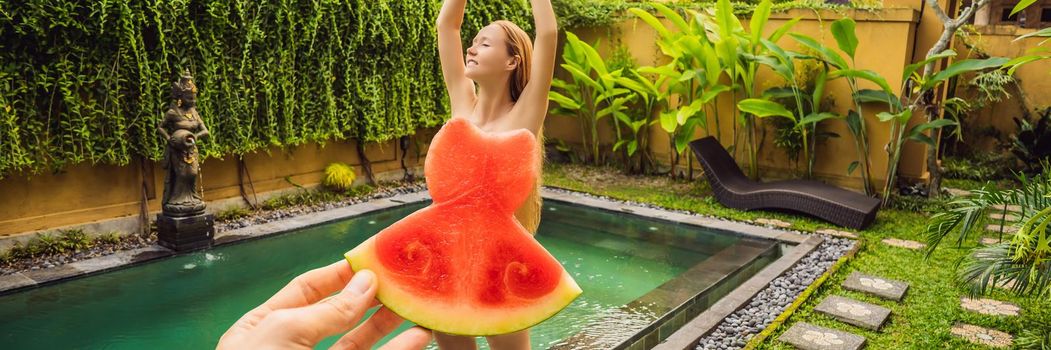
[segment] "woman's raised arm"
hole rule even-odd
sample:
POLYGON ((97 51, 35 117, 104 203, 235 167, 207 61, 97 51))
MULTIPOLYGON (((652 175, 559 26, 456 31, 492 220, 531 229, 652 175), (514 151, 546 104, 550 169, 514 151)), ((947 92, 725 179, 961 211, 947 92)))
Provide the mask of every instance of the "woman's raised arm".
POLYGON ((451 111, 453 116, 459 116, 466 117, 473 107, 476 98, 472 81, 465 76, 465 62, 460 29, 462 25, 466 0, 444 0, 436 23, 439 54, 445 83, 450 97, 451 111))
POLYGON ((529 81, 511 112, 516 115, 516 120, 523 120, 529 125, 524 125, 537 133, 541 127, 548 110, 548 93, 550 89, 556 57, 558 29, 555 15, 550 0, 530 0, 535 24, 535 34, 531 72, 529 81))

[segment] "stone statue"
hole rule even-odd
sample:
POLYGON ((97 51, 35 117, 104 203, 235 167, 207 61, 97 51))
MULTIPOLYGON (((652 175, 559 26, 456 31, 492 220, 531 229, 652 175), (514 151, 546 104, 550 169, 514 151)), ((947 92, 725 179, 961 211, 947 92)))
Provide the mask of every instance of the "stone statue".
POLYGON ((208 131, 196 109, 196 101, 197 89, 188 70, 186 70, 172 88, 173 103, 165 113, 156 130, 165 141, 165 148, 162 166, 165 170, 165 175, 162 208, 164 214, 171 217, 183 217, 204 214, 205 205, 197 189, 199 169, 198 154, 196 144, 200 139, 210 136, 208 131))

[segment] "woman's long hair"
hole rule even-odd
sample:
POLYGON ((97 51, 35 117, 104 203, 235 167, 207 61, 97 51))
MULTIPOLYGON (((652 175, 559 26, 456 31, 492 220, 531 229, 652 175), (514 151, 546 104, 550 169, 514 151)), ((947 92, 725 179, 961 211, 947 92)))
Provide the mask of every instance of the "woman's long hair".
MULTIPOLYGON (((507 44, 508 53, 513 57, 519 57, 518 64, 512 73, 509 86, 511 100, 517 102, 529 81, 533 50, 532 42, 528 34, 518 26, 512 22, 504 20, 499 20, 492 23, 503 29, 508 39, 507 44)), ((515 211, 515 216, 524 227, 531 233, 535 234, 539 226, 542 203, 542 198, 540 194, 541 179, 538 175, 535 189, 521 206, 515 211)), ((541 159, 541 168, 538 174, 542 173, 542 166, 545 157, 543 135, 543 127, 537 134, 538 151, 541 159)))
POLYGON ((492 23, 503 29, 508 39, 507 46, 509 55, 519 57, 518 65, 512 73, 510 83, 510 94, 512 101, 517 101, 529 80, 533 49, 531 40, 527 33, 518 26, 512 22, 504 20, 499 20, 492 23))

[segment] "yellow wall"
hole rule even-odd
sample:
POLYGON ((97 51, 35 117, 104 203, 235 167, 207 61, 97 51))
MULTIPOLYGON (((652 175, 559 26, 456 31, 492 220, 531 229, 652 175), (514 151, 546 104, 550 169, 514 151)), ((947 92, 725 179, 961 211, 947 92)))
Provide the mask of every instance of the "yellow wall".
MULTIPOLYGON (((1011 118, 1022 116, 1020 100, 1024 98, 1032 113, 1051 106, 1051 94, 1044 93, 1051 90, 1051 60, 1041 60, 1026 64, 1015 72, 1015 77, 1022 89, 1023 95, 1015 89, 1007 89, 1011 96, 999 102, 968 114, 967 125, 971 132, 990 127, 1001 133, 1005 140, 1008 135, 1015 133, 1017 129, 1011 118)), ((1037 37, 1014 41, 1018 36, 1036 31, 1036 29, 1027 29, 1014 26, 980 26, 975 28, 978 35, 973 35, 974 45, 981 51, 991 56, 1014 57, 1026 55, 1027 50, 1038 47, 1045 38, 1037 37)), ((977 146, 978 150, 995 151, 998 142, 994 137, 980 137, 964 141, 977 146)), ((973 89, 962 87, 957 90, 957 96, 973 101, 974 93, 973 89)), ((962 55, 968 54, 968 49, 959 42, 956 48, 962 55)), ((967 76, 963 80, 968 80, 973 76, 967 76)))
MULTIPOLYGON (((829 11, 793 10, 786 13, 774 14, 765 29, 768 34, 791 18, 804 17, 792 30, 816 38, 830 48, 838 47, 828 28, 831 22, 845 15, 853 17, 857 22, 856 32, 860 42, 856 55, 856 67, 874 70, 886 78, 892 87, 900 87, 903 67, 911 60, 919 11, 908 8, 882 10, 874 13, 855 11, 839 13, 829 11)), ((602 28, 575 31, 581 38, 590 43, 600 40, 600 53, 607 58, 612 46, 610 40, 618 40, 629 48, 639 65, 656 65, 668 62, 654 43, 656 35, 653 29, 640 20, 630 19, 612 29, 602 28)), ((860 171, 848 176, 846 171, 850 163, 857 159, 853 140, 843 121, 826 121, 822 127, 841 136, 817 145, 816 177, 842 186, 861 189, 860 171)), ((887 164, 887 155, 883 148, 889 137, 889 124, 881 123, 874 115, 880 111, 868 104, 865 110, 866 125, 869 130, 871 171, 875 186, 882 186, 887 164)), ((801 159, 798 166, 789 161, 784 152, 773 145, 773 128, 768 128, 759 156, 759 162, 763 177, 769 179, 793 178, 806 168, 801 159)), ((578 120, 563 116, 551 116, 547 129, 547 137, 555 137, 573 143, 579 143, 581 139, 578 120)), ((901 176, 919 178, 925 176, 924 147, 912 143, 906 149, 899 167, 901 176)), ((843 115, 853 106, 845 79, 830 81, 825 90, 835 102, 834 111, 843 115)), ((733 107, 729 93, 725 93, 719 100, 719 113, 724 145, 730 144, 733 125, 733 107)), ((666 164, 669 160, 668 135, 656 125, 651 131, 652 140, 651 149, 658 160, 666 164)), ((781 80, 769 72, 761 71, 757 79, 759 90, 782 84, 781 80)), ((786 48, 799 49, 793 40, 785 36, 779 43, 786 48)), ((601 133, 604 142, 609 143, 612 139, 612 132, 607 125, 601 133)), ((739 162, 746 163, 747 157, 742 151, 737 157, 739 162)), ((869 82, 862 82, 861 88, 875 88, 869 82)), ((703 137, 703 130, 699 130, 695 137, 703 137)), ((713 118, 708 125, 716 125, 713 118)), ((921 120, 919 116, 913 122, 921 120)))
MULTIPOLYGON (((151 213, 159 211, 163 185, 163 172, 158 163, 149 161, 144 164, 147 170, 140 173, 138 162, 125 166, 78 164, 56 174, 16 175, 0 180, 0 234, 1 238, 28 232, 115 218, 140 215, 143 196, 143 177, 149 185, 148 208, 151 213)), ((266 152, 257 152, 244 157, 256 194, 292 188, 285 178, 304 186, 313 186, 321 181, 324 167, 333 162, 343 162, 354 166, 360 183, 365 177, 354 143, 347 141, 329 142, 323 147, 315 144, 296 147, 289 150, 273 148, 266 152)), ((209 202, 240 197, 237 161, 233 156, 221 159, 205 159, 201 169, 204 200, 209 202)), ((397 142, 365 145, 366 154, 375 173, 402 170, 397 142)), ((422 165, 427 145, 435 130, 421 130, 414 138, 422 142, 419 160, 411 150, 405 164, 410 167, 422 165)))

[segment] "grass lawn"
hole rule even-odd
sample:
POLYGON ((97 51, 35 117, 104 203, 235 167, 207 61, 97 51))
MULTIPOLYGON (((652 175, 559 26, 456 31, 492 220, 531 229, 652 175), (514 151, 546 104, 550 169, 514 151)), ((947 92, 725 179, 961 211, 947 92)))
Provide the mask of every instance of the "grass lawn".
MULTIPOLYGON (((923 233, 929 214, 921 211, 888 209, 880 211, 874 225, 859 233, 863 244, 856 257, 845 265, 831 278, 771 337, 762 344, 761 349, 790 349, 794 348, 775 339, 792 324, 801 321, 846 331, 867 337, 869 349, 930 349, 941 348, 964 349, 987 347, 970 343, 950 335, 950 327, 956 323, 967 323, 1000 330, 1015 335, 1019 335, 1023 325, 1020 317, 987 316, 963 310, 960 306, 960 298, 967 295, 967 288, 954 282, 955 264, 970 250, 943 243, 927 261, 923 252, 888 246, 881 243, 882 239, 890 237, 923 242, 923 233), (845 324, 813 311, 814 307, 828 295, 840 295, 883 306, 893 311, 890 319, 881 331, 875 332, 845 324), (892 302, 841 289, 840 284, 853 270, 908 282, 911 286, 902 303, 892 302)), ((678 181, 662 177, 628 176, 613 168, 549 164, 545 166, 543 181, 545 185, 657 205, 736 220, 750 220, 758 218, 774 218, 791 222, 793 229, 807 231, 825 228, 843 229, 827 223, 795 215, 769 212, 745 212, 724 207, 715 200, 704 178, 678 181)), ((1012 296, 1005 291, 998 290, 986 297, 1018 304, 1024 313, 1034 310, 1051 308, 1051 302, 1012 296)), ((980 188, 981 183, 970 181, 949 181, 956 188, 980 188)), ((971 248, 978 244, 975 237, 968 244, 971 248)))

